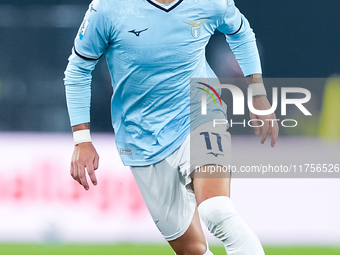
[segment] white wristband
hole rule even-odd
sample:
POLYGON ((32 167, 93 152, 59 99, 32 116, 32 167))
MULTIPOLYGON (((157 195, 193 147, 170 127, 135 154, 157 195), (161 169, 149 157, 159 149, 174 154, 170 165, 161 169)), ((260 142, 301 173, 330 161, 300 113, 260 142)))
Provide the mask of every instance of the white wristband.
POLYGON ((262 95, 267 96, 266 90, 264 84, 262 83, 253 83, 248 86, 248 94, 249 92, 249 88, 251 88, 252 92, 252 96, 258 96, 262 95))
POLYGON ((75 145, 86 142, 91 142, 90 130, 88 129, 84 129, 86 130, 80 130, 73 132, 74 143, 75 145))

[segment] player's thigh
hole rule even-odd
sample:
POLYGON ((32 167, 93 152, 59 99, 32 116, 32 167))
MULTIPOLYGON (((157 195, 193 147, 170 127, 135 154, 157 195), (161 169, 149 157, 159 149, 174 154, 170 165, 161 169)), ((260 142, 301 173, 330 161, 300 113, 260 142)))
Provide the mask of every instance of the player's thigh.
POLYGON ((190 133, 190 144, 188 148, 190 152, 189 154, 190 170, 191 177, 196 178, 207 178, 230 177, 229 169, 231 162, 231 137, 225 125, 218 125, 214 127, 213 122, 207 122, 198 127, 190 133))
POLYGON ((190 153, 191 165, 192 170, 191 175, 194 193, 195 193, 196 199, 198 205, 205 200, 217 196, 230 196, 230 172, 229 172, 231 161, 231 138, 229 133, 224 125, 214 126, 212 122, 208 122, 198 127, 191 135, 190 141, 191 141, 190 147, 191 147, 190 153))
POLYGON ((154 165, 142 167, 131 167, 132 172, 138 185, 146 205, 156 225, 166 240, 171 241, 175 240, 182 236, 187 230, 191 224, 196 207, 196 203, 194 194, 188 192, 185 186, 185 181, 178 169, 177 161, 172 158, 177 156, 176 151, 172 156, 154 165))
POLYGON ((225 196, 230 197, 230 178, 225 178, 221 177, 219 178, 194 178, 193 181, 193 187, 197 203, 197 206, 202 202, 207 199, 218 196, 225 196))

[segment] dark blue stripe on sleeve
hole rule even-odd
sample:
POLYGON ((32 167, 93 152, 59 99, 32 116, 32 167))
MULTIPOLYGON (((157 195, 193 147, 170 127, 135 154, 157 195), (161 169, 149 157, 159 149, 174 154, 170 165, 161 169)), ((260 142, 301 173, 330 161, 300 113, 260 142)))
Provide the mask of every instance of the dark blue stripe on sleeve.
POLYGON ((75 46, 74 48, 75 54, 81 58, 87 60, 97 61, 98 60, 102 57, 102 55, 98 58, 97 59, 93 58, 89 58, 81 55, 81 54, 76 51, 75 46))
POLYGON ((225 34, 229 36, 237 34, 241 29, 243 25, 243 20, 241 17, 241 24, 238 30, 235 32, 231 34, 225 34))

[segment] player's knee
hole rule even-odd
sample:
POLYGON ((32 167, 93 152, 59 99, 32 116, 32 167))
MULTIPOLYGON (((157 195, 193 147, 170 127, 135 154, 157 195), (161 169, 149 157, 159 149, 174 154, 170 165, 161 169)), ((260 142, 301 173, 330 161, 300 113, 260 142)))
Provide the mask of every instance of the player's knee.
POLYGON ((195 246, 191 248, 187 254, 189 255, 190 253, 190 255, 199 254, 204 255, 207 249, 207 248, 205 243, 196 243, 196 244, 192 246, 195 246))
POLYGON ((233 218, 238 218, 238 215, 233 206, 230 199, 227 197, 220 196, 222 197, 214 197, 206 200, 201 203, 198 208, 199 213, 202 220, 205 223, 209 230, 213 232, 215 230, 222 224, 227 220, 231 220, 233 218))
POLYGON ((178 255, 203 255, 206 253, 207 247, 206 243, 194 242, 196 243, 187 243, 187 245, 183 246, 181 250, 176 253, 178 255))

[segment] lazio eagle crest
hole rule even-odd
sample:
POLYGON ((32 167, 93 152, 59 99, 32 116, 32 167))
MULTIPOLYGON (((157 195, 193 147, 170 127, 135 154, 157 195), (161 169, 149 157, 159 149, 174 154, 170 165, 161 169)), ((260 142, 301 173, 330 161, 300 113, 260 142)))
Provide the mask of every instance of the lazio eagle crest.
POLYGON ((183 21, 186 23, 191 25, 192 26, 191 33, 193 37, 193 38, 197 39, 200 35, 200 24, 207 20, 208 19, 200 19, 197 21, 183 21))

